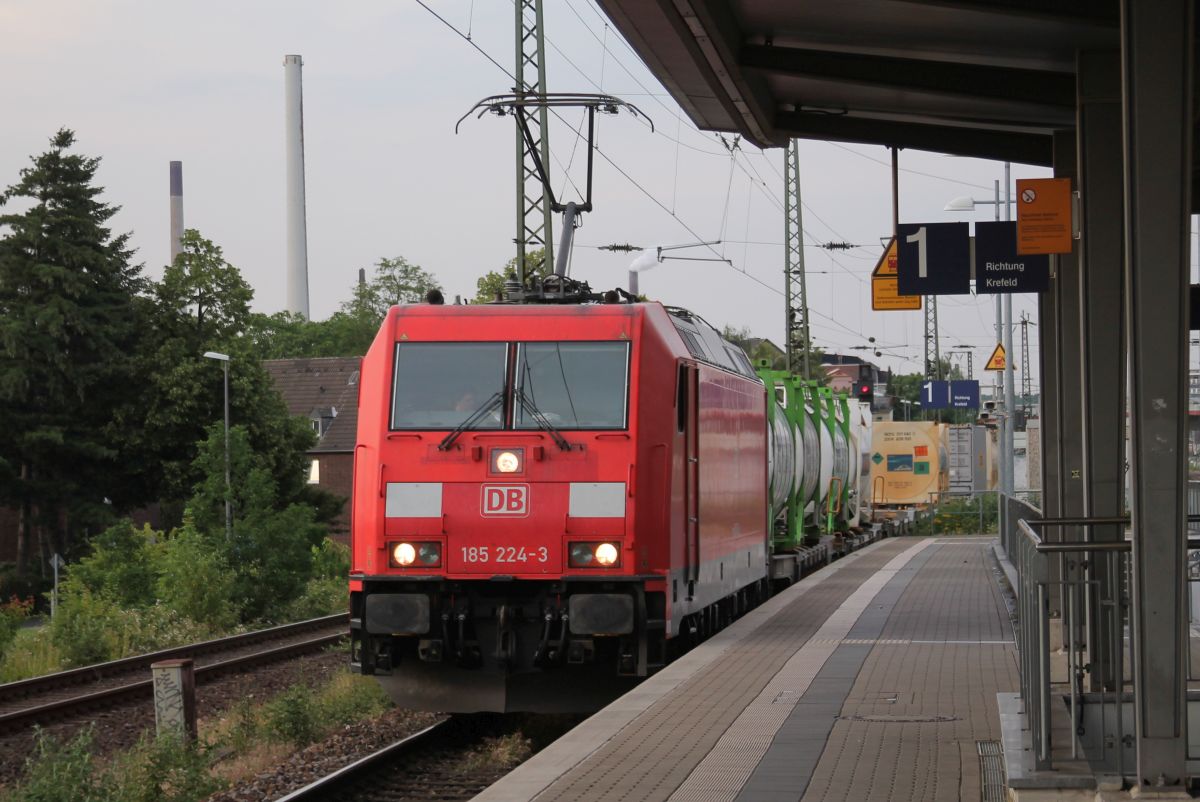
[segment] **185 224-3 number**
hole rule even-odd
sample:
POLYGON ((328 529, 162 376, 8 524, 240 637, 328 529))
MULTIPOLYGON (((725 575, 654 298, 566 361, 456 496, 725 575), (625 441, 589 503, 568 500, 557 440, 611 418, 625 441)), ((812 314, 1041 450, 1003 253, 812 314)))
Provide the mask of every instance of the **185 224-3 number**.
POLYGON ((484 546, 462 546, 461 551, 463 561, 467 563, 544 563, 548 562, 549 556, 547 547, 527 548, 523 546, 498 546, 494 547, 484 546))

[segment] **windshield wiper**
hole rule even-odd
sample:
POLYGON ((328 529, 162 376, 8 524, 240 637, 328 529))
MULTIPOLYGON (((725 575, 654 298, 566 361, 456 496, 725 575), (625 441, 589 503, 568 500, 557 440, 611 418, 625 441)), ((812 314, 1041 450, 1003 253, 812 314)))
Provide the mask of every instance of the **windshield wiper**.
POLYGON ((522 388, 518 387, 515 392, 516 399, 535 421, 539 428, 547 432, 561 450, 570 451, 572 446, 563 436, 548 420, 542 412, 526 397, 522 388))
POLYGON ((465 431, 472 428, 495 407, 503 401, 503 392, 497 391, 478 408, 443 439, 438 446, 438 451, 445 451, 450 449, 461 434, 465 431))

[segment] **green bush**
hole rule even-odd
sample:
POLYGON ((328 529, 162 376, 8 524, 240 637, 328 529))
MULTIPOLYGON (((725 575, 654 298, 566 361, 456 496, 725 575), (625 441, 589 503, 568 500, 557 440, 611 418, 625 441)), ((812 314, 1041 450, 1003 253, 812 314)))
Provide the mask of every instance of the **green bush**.
POLYGON ((337 579, 345 582, 348 576, 350 568, 350 551, 347 545, 325 538, 320 545, 312 548, 312 563, 311 574, 314 579, 337 579))
POLYGON ((264 711, 264 725, 267 735, 274 740, 293 744, 297 746, 305 746, 316 741, 322 728, 321 710, 313 691, 307 687, 297 685, 286 690, 266 705, 264 711))
POLYGON ((985 534, 997 532, 998 523, 997 499, 993 494, 974 497, 944 497, 936 505, 929 507, 924 520, 919 524, 918 533, 947 534, 985 534))
POLYGON ((52 638, 52 634, 48 627, 35 628, 26 628, 19 630, 0 662, 0 683, 12 682, 61 670, 64 664, 64 658, 52 638))
POLYGON ((306 582, 300 595, 287 606, 282 617, 288 620, 300 620, 343 612, 348 608, 349 598, 348 584, 349 564, 349 548, 326 537, 321 544, 311 549, 310 579, 306 582))
POLYGON ((336 579, 315 578, 308 581, 299 597, 289 604, 283 617, 290 620, 303 620, 345 612, 349 605, 349 593, 347 579, 344 577, 336 579))
POLYGON ((26 761, 24 778, 5 798, 7 802, 198 802, 221 788, 223 784, 209 773, 210 760, 206 749, 176 736, 143 736, 135 747, 124 753, 107 767, 98 768, 92 756, 92 732, 89 728, 65 743, 42 730, 37 732, 34 752, 26 761))
POLYGON ((165 544, 161 570, 157 580, 158 596, 162 603, 182 616, 207 627, 215 633, 231 629, 238 621, 238 611, 232 599, 235 578, 220 552, 197 531, 189 514, 185 513, 184 524, 165 544))
POLYGON ((156 599, 157 581, 162 548, 162 534, 153 530, 147 525, 139 530, 128 520, 117 523, 91 540, 91 553, 69 567, 66 580, 60 583, 60 592, 73 588, 85 588, 93 593, 105 595, 118 605, 126 607, 153 604, 156 599))
POLYGON ((304 746, 317 740, 335 729, 349 723, 380 714, 390 706, 390 702, 379 684, 366 677, 345 673, 339 675, 327 686, 318 692, 302 685, 293 686, 265 705, 263 712, 263 726, 265 734, 272 740, 304 746))
POLYGON ((91 753, 92 734, 90 729, 84 730, 71 740, 64 743, 40 729, 36 733, 34 751, 26 760, 24 777, 19 786, 8 795, 8 802, 107 802, 105 793, 93 783, 93 761, 91 753))
POLYGON ((145 735, 134 748, 120 757, 107 771, 102 783, 106 799, 112 802, 194 802, 205 798, 222 787, 222 783, 209 773, 210 761, 207 750, 192 742, 175 735, 163 735, 156 737, 145 735))
POLYGON ((61 595, 57 611, 50 625, 51 639, 68 665, 78 666, 115 659, 117 649, 116 626, 122 612, 121 608, 112 600, 93 592, 87 587, 65 587, 61 595))
POLYGON ((75 590, 63 597, 50 627, 52 641, 68 664, 77 666, 106 661, 206 639, 214 634, 210 629, 187 618, 169 607, 159 604, 141 608, 124 608, 107 596, 95 594, 86 590, 75 590))

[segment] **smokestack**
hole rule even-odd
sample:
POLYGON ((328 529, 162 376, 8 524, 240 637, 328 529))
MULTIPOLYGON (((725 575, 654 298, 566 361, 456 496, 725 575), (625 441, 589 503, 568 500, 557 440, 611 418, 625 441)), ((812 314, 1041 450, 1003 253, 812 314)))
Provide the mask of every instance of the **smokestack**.
POLYGON ((172 265, 182 249, 181 242, 184 229, 182 179, 182 161, 170 161, 169 165, 170 219, 170 261, 172 265))
POLYGON ((286 263, 286 310, 309 319, 309 303, 307 261, 302 86, 302 58, 298 55, 286 55, 284 59, 285 77, 285 143, 287 227, 286 263))

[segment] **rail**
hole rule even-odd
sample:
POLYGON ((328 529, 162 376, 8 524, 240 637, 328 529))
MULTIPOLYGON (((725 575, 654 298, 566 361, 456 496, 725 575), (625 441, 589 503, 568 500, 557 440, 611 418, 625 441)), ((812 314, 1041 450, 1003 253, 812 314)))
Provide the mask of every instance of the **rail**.
MULTIPOLYGON (((1132 544, 1128 516, 1044 518, 1038 508, 1007 495, 1001 501, 1000 542, 1016 572, 1017 621, 1016 629, 1025 730, 1029 733, 1035 770, 1044 771, 1062 768, 1065 760, 1086 760, 1095 771, 1120 776, 1132 775, 1136 759, 1133 729, 1137 711, 1133 692, 1134 670, 1131 631, 1132 544), (1094 528, 1107 527, 1104 539, 1095 539, 1094 528)), ((1189 485, 1186 547, 1189 553, 1189 589, 1195 597, 1200 576, 1200 481, 1189 485)), ((1189 659, 1188 680, 1198 679, 1189 659)))
POLYGON ((343 613, 187 645, 0 685, 0 734, 5 734, 39 724, 152 696, 152 680, 148 678, 150 664, 167 658, 227 655, 220 659, 197 666, 195 672, 197 685, 204 684, 226 674, 320 650, 345 639, 347 631, 328 633, 329 628, 348 622, 348 614, 343 613))
POLYGON ((326 628, 335 624, 349 622, 348 612, 331 615, 272 627, 161 650, 154 652, 76 668, 7 683, 0 684, 0 704, 23 698, 47 691, 77 685, 89 684, 109 677, 148 669, 153 663, 172 658, 192 657, 221 652, 266 641, 326 628))
POLYGON ((427 744, 445 733, 452 719, 443 719, 422 730, 407 736, 280 798, 277 802, 304 802, 329 800, 337 791, 378 770, 382 766, 394 763, 403 756, 427 744))

